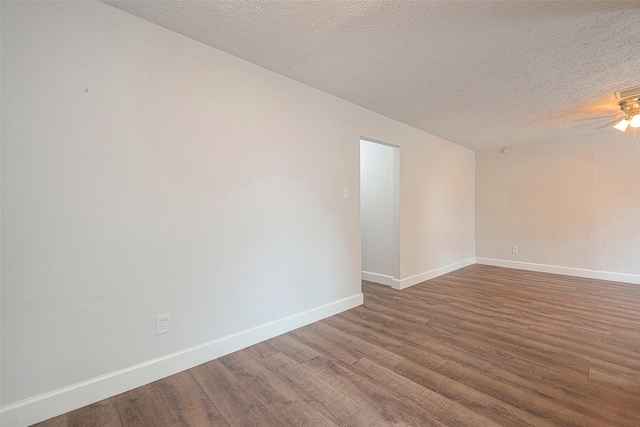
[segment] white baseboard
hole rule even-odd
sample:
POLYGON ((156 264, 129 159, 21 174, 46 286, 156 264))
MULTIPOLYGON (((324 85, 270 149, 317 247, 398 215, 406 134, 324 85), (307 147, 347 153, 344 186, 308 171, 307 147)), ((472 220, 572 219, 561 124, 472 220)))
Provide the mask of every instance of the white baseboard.
POLYGON ((394 278, 394 277, 390 276, 366 271, 362 271, 362 279, 368 281, 392 287, 397 289, 397 286, 399 286, 400 280, 394 278))
POLYGON ((560 266, 505 260, 488 258, 476 257, 476 263, 479 264, 524 270, 557 274, 579 277, 636 284, 640 284, 640 275, 593 270, 560 266))
POLYGON ((469 258, 464 260, 416 275, 405 278, 398 281, 397 286, 393 286, 394 289, 404 289, 448 273, 473 264, 475 263, 475 258, 469 258))
POLYGON ((0 409, 0 426, 5 427, 24 427, 59 415, 174 374, 282 334, 363 304, 363 293, 358 294, 262 325, 217 339, 210 342, 133 366, 60 389, 4 407, 0 409))

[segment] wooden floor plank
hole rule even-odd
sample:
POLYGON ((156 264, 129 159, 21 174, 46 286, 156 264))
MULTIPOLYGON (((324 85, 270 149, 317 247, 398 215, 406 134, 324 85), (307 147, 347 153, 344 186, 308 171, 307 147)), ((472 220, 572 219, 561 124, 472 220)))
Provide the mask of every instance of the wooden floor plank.
POLYGON ((247 354, 248 353, 257 360, 263 359, 273 355, 279 352, 280 350, 268 341, 265 341, 251 346, 244 350, 247 354))
POLYGON ((434 367, 440 366, 447 362, 448 358, 460 358, 467 360, 475 365, 479 365, 488 369, 490 363, 484 360, 479 359, 471 360, 461 352, 448 346, 443 343, 425 340, 419 344, 414 343, 388 330, 383 332, 377 329, 375 325, 357 316, 352 316, 348 313, 342 313, 324 321, 330 325, 340 329, 356 337, 360 337, 365 340, 375 345, 393 352, 403 358, 434 367))
POLYGON ((423 408, 444 425, 469 426, 496 426, 500 425, 490 419, 467 408, 455 400, 447 398, 432 390, 410 380, 365 358, 363 358, 354 364, 353 368, 382 387, 392 390, 402 396, 408 398, 423 408))
POLYGON ((350 347, 335 342, 326 338, 309 327, 304 327, 291 332, 291 336, 301 343, 313 349, 319 355, 335 358, 341 360, 343 363, 350 364, 354 363, 362 357, 359 352, 352 351, 350 347))
POLYGON ((538 381, 530 376, 526 377, 519 376, 498 367, 494 367, 485 373, 485 377, 510 385, 530 395, 536 395, 553 403, 556 405, 590 417, 589 422, 593 419, 601 421, 603 425, 611 422, 615 425, 632 425, 638 421, 638 418, 634 415, 625 411, 613 411, 608 414, 602 414, 601 409, 604 405, 602 400, 597 398, 593 398, 587 395, 578 395, 569 387, 565 386, 560 388, 538 381))
POLYGON ((301 363, 303 363, 320 355, 310 347, 303 344, 297 340, 290 334, 285 334, 271 339, 269 342, 281 351, 287 354, 301 363))
POLYGON ((413 404, 402 398, 389 389, 380 387, 372 381, 368 381, 338 361, 327 359, 323 357, 317 357, 305 363, 304 366, 345 394, 349 396, 357 402, 370 414, 381 423, 388 426, 412 426, 416 427, 427 426, 446 426, 417 404, 413 404))
MULTIPOLYGON (((469 382, 476 390, 493 397, 540 418, 551 419, 559 425, 568 427, 589 426, 606 426, 607 424, 592 418, 578 411, 566 404, 559 403, 539 393, 532 393, 524 388, 491 375, 478 373, 454 363, 449 363, 444 367, 443 372, 446 376, 464 384, 469 382)), ((503 370, 503 374, 509 372, 503 370)))
POLYGON ((265 359, 261 362, 278 374, 282 380, 287 382, 301 394, 316 401, 332 414, 339 424, 345 427, 380 427, 387 424, 381 422, 369 411, 351 397, 338 390, 323 379, 301 365, 294 359, 282 353, 279 353, 265 359))
MULTIPOLYGON (((540 427, 549 425, 544 418, 527 412, 512 404, 490 394, 486 394, 475 389, 473 380, 467 379, 463 382, 450 378, 446 374, 411 361, 405 360, 392 369, 396 373, 433 391, 452 400, 456 401, 473 411, 495 421, 504 426, 533 426, 540 427)), ((469 368, 469 372, 476 372, 469 368)))
POLYGON ((120 416, 120 420, 122 427, 151 427, 166 426, 173 427, 176 425, 157 387, 147 387, 149 388, 136 389, 116 396, 116 400, 120 416))
POLYGON ((350 335, 342 330, 333 327, 323 322, 317 322, 308 326, 312 330, 328 339, 340 344, 345 347, 350 349, 353 353, 358 354, 362 357, 366 357, 385 367, 392 367, 398 364, 404 358, 384 348, 375 345, 358 337, 350 335))
POLYGON ((253 391, 260 400, 275 416, 283 425, 292 426, 325 426, 329 427, 340 425, 332 420, 333 416, 322 411, 322 406, 312 399, 307 400, 279 378, 275 373, 257 361, 245 352, 238 352, 221 358, 222 363, 235 374, 247 387, 253 391))
POLYGON ((228 427, 229 425, 216 406, 202 388, 190 371, 184 371, 172 376, 156 382, 156 384, 176 424, 180 426, 213 426, 228 427))
POLYGON ((280 426, 281 424, 275 417, 237 377, 223 365, 220 360, 214 360, 191 369, 194 376, 207 394, 218 408, 228 423, 233 426, 249 427, 254 426, 280 426))

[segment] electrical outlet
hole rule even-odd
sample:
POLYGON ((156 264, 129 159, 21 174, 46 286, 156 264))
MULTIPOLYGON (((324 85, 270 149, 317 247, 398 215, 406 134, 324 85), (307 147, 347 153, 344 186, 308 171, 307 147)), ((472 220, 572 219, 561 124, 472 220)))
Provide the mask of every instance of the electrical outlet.
POLYGON ((156 333, 157 335, 167 333, 170 331, 169 325, 170 327, 169 319, 170 321, 170 314, 166 314, 164 315, 160 315, 156 316, 157 321, 156 326, 156 333))
POLYGON ((517 246, 513 246, 512 249, 512 253, 514 254, 518 254, 519 248, 517 246))
POLYGON ((350 198, 349 197, 349 189, 348 187, 344 187, 343 190, 343 197, 346 199, 350 198))

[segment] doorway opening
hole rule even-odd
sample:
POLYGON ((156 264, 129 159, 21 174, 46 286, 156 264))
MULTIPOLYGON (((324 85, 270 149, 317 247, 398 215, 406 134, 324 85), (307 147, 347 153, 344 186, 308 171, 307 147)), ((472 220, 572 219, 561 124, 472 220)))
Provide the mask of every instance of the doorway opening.
POLYGON ((399 147, 388 144, 360 139, 360 187, 361 223, 362 279, 390 286, 399 289, 400 285, 400 156, 399 147))

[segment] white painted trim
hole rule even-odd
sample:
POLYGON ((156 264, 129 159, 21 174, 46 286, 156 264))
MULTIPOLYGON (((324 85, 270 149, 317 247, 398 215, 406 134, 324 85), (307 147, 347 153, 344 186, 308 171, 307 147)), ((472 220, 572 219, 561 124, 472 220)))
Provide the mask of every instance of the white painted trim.
POLYGON ((388 286, 398 289, 397 286, 399 286, 400 280, 395 278, 391 276, 370 272, 362 271, 362 279, 368 281, 388 286))
POLYGON ((445 266, 419 274, 402 279, 397 284, 392 287, 395 289, 404 289, 448 273, 473 264, 475 263, 475 258, 470 258, 445 266))
POLYGON ((603 271, 569 267, 532 263, 506 260, 476 257, 476 263, 480 264, 531 271, 542 272, 565 275, 577 277, 587 278, 636 284, 640 284, 640 275, 603 271))
POLYGON ((0 409, 0 425, 4 427, 22 427, 42 421, 163 378, 242 349, 306 325, 361 305, 363 301, 362 292, 358 294, 256 327, 220 338, 194 347, 88 380, 4 407, 0 409))

